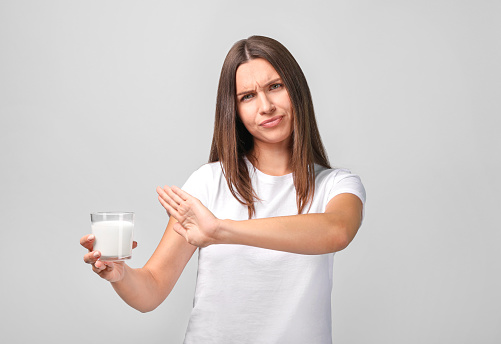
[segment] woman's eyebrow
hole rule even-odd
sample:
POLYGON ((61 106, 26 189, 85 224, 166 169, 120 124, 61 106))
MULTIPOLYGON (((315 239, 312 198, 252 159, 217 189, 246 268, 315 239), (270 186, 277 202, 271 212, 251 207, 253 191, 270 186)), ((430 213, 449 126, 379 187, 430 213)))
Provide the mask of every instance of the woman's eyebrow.
MULTIPOLYGON (((264 85, 264 88, 270 85, 280 81, 281 83, 281 79, 280 77, 275 79, 274 79, 268 82, 264 85)), ((254 91, 252 90, 248 90, 244 91, 237 93, 237 96, 243 95, 247 93, 254 91)))

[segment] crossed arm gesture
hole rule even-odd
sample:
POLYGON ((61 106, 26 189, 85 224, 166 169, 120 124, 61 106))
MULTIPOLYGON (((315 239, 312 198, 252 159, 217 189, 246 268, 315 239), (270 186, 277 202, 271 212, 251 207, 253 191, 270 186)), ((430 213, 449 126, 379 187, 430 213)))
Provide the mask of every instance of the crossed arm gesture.
MULTIPOLYGON (((92 266, 93 271, 102 278, 109 281, 121 298, 131 306, 143 312, 154 310, 169 294, 197 247, 204 247, 214 244, 239 244, 303 254, 320 254, 338 251, 344 249, 354 237, 360 225, 362 210, 362 203, 358 197, 352 194, 340 194, 330 200, 324 213, 287 216, 239 221, 216 218, 199 200, 179 188, 166 186, 157 190, 160 203, 171 217, 161 241, 152 256, 143 268, 133 269, 123 262, 108 262, 100 261, 100 252, 93 251, 94 237, 90 235, 83 236, 79 243, 89 251, 84 256, 84 261, 92 266)), ((138 246, 135 241, 133 247, 138 246)))
POLYGON ((199 200, 176 186, 163 188, 157 187, 158 199, 169 215, 173 217, 178 221, 173 228, 178 234, 184 237, 187 242, 194 246, 203 247, 213 244, 240 244, 296 253, 307 254, 322 254, 342 250, 351 242, 361 224, 362 208, 362 201, 356 196, 349 193, 339 194, 330 200, 324 213, 298 215, 236 221, 216 218, 199 200))

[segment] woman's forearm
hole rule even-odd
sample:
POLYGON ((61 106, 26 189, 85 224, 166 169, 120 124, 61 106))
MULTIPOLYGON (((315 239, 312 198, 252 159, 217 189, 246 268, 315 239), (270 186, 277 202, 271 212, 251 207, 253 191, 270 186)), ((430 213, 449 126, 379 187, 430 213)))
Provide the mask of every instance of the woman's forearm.
POLYGON ((179 221, 172 228, 191 245, 202 247, 214 244, 239 244, 302 254, 324 254, 342 250, 349 244, 356 234, 361 222, 363 210, 363 203, 357 196, 349 193, 342 193, 332 198, 326 206, 324 213, 315 213, 239 221, 219 219, 197 199, 177 187, 171 188, 167 186, 163 188, 157 188, 159 200, 169 214, 179 221))
POLYGON ((130 306, 142 312, 148 312, 153 310, 162 302, 164 298, 160 296, 158 284, 148 269, 144 268, 134 269, 124 264, 125 270, 123 279, 117 282, 112 282, 111 284, 119 296, 130 306))
POLYGON ((338 219, 335 214, 324 213, 308 214, 238 221, 230 220, 221 220, 217 233, 217 242, 225 244, 239 244, 295 253, 304 254, 321 254, 339 251, 345 248, 351 240, 350 229, 338 219))

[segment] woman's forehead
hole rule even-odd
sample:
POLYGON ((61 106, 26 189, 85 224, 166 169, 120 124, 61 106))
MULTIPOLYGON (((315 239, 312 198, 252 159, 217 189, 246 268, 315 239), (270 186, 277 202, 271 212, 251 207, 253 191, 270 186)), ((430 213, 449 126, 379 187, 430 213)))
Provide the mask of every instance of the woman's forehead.
POLYGON ((236 75, 236 83, 237 93, 242 92, 248 89, 251 90, 255 89, 257 87, 263 87, 273 80, 280 78, 279 74, 267 60, 262 58, 256 58, 248 61, 242 64, 237 68, 236 75))

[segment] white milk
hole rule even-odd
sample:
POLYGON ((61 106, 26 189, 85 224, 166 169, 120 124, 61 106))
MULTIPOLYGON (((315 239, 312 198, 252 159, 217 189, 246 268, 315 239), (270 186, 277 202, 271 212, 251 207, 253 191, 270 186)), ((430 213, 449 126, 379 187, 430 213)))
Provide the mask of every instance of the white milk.
POLYGON ((125 258, 125 259, 130 258, 132 254, 133 232, 134 224, 128 221, 100 221, 92 224, 92 232, 95 236, 94 251, 101 251, 101 260, 111 259, 115 260, 125 258))

